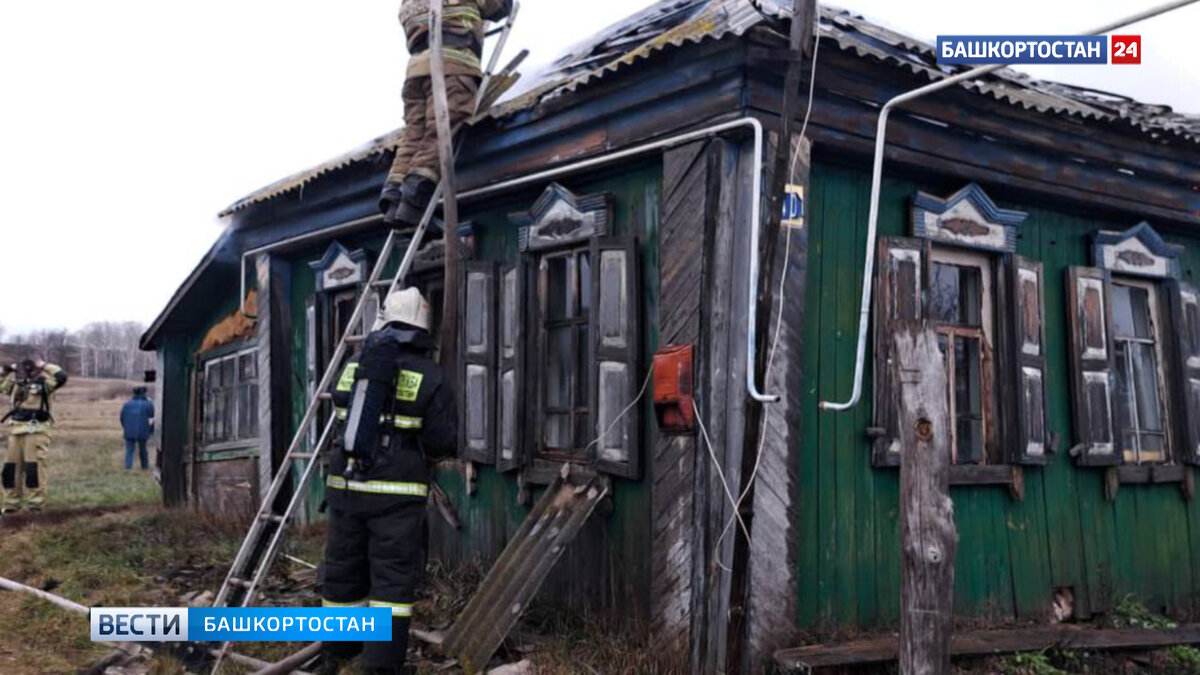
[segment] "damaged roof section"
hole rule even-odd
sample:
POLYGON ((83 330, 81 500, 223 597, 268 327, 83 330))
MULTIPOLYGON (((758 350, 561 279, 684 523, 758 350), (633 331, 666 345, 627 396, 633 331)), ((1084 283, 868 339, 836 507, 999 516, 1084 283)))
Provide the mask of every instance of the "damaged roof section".
MULTIPOLYGON (((546 101, 562 98, 615 73, 637 66, 654 54, 709 40, 739 37, 758 25, 773 28, 783 34, 783 21, 790 19, 790 2, 783 0, 663 0, 571 47, 548 66, 525 76, 499 103, 475 120, 500 119, 531 109, 546 101)), ((1142 103, 1123 96, 1060 83, 1038 80, 1007 67, 978 79, 962 83, 962 88, 1023 109, 1130 128, 1157 142, 1177 139, 1200 144, 1200 116, 1175 112, 1168 106, 1142 103)), ((820 28, 822 38, 854 56, 899 67, 933 81, 962 72, 966 67, 938 66, 933 45, 881 26, 849 11, 822 5, 820 28)), ((263 188, 224 210, 223 216, 302 187, 318 177, 394 149, 402 131, 396 130, 323 164, 263 188)))

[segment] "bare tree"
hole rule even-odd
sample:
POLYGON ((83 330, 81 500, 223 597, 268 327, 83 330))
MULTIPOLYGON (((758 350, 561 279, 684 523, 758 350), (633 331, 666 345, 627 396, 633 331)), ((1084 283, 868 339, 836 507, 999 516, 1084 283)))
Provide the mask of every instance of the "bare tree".
POLYGON ((7 331, 5 327, 1 322, 0 325, 0 343, 2 343, 7 333, 7 331))

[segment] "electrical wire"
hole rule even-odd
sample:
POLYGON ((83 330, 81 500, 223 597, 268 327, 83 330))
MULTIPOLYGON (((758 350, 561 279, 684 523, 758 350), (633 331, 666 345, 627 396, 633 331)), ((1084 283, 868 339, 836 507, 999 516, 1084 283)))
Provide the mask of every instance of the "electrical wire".
MULTIPOLYGON (((739 524, 744 535, 749 540, 750 535, 747 527, 737 508, 737 502, 729 485, 724 472, 720 468, 720 463, 717 457, 696 402, 693 398, 692 404, 701 433, 701 435, 713 465, 717 470, 717 475, 722 485, 727 498, 730 504, 734 509, 733 514, 739 524)), ((732 573, 731 569, 724 566, 719 557, 715 556, 716 564, 725 571, 732 573)))
POLYGON ((654 364, 651 363, 640 391, 635 398, 612 422, 605 431, 587 445, 582 452, 585 454, 594 446, 600 443, 612 430, 639 402, 642 399, 646 392, 654 371, 654 364))

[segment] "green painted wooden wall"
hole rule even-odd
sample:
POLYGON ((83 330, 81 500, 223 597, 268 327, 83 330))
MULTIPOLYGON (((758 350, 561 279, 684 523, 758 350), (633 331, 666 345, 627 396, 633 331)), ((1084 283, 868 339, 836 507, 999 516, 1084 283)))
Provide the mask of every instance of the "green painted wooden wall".
MULTIPOLYGON (((648 612, 650 543, 649 475, 639 482, 615 479, 612 512, 593 517, 563 558, 548 583, 548 596, 572 605, 590 608, 631 607, 644 616, 648 612)), ((447 529, 437 517, 431 519, 434 555, 452 564, 476 561, 487 564, 498 555, 530 509, 519 505, 515 475, 500 475, 488 466, 479 466, 474 495, 468 495, 461 467, 440 468, 436 477, 455 504, 464 528, 458 532, 447 529)), ((642 316, 657 316, 658 279, 656 249, 661 168, 657 162, 623 167, 612 172, 561 183, 577 194, 610 193, 614 200, 614 235, 637 235, 641 244, 642 316)), ((476 234, 476 259, 501 262, 517 260, 517 229, 507 216, 531 207, 545 185, 505 202, 488 202, 486 211, 465 207, 462 219, 474 222, 476 234)), ((313 276, 307 262, 320 258, 329 242, 293 257, 291 310, 293 314, 292 363, 294 382, 305 381, 305 305, 314 293, 313 276)), ((644 450, 653 447, 652 407, 647 397, 642 413, 644 450)), ((349 248, 366 247, 373 262, 382 243, 380 236, 341 242, 349 248)), ((301 386, 293 387, 293 429, 298 425, 306 403, 301 386)), ((643 343, 646 355, 657 347, 656 326, 643 319, 643 343)), ((323 489, 313 486, 309 503, 319 504, 323 489)))
MULTIPOLYGON (((1014 502, 1004 487, 956 487, 951 490, 959 536, 954 604, 960 617, 993 621, 1042 617, 1051 608, 1054 587, 1073 587, 1077 613, 1101 612, 1126 595, 1133 594, 1153 609, 1188 613, 1200 584, 1200 501, 1186 502, 1178 485, 1122 486, 1115 502, 1105 500, 1102 470, 1077 468, 1064 450, 1072 445, 1065 274, 1069 265, 1090 265, 1089 236, 1100 228, 1125 230, 1137 221, 1097 219, 992 195, 1001 206, 1030 211, 1019 238, 1019 254, 1044 261, 1048 360, 1047 377, 1050 426, 1064 439, 1048 467, 1025 469, 1026 499, 1014 502)), ((875 628, 898 624, 900 578, 897 470, 872 468, 864 431, 871 421, 870 399, 851 413, 818 412, 819 399, 846 400, 851 389, 870 188, 869 171, 818 161, 812 175, 809 285, 807 300, 803 445, 799 462, 800 532, 798 554, 800 624, 808 629, 875 628)), ((908 235, 910 200, 918 189, 946 195, 963 186, 963 182, 885 180, 880 209, 880 235, 908 235)), ((1183 262, 1185 280, 1200 275, 1200 242, 1162 232, 1170 240, 1188 246, 1183 262)), ((865 391, 871 392, 870 367, 865 391)))

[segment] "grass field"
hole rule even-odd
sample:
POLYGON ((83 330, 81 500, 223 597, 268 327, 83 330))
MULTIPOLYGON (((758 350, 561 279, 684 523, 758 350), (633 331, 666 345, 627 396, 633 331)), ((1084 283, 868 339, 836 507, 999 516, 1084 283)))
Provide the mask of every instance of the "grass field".
POLYGON ((136 384, 116 381, 72 379, 55 397, 53 413, 56 420, 48 466, 48 496, 46 509, 57 510, 154 503, 162 496, 158 485, 149 472, 137 470, 126 472, 123 468, 124 441, 119 421, 119 411, 136 384))

